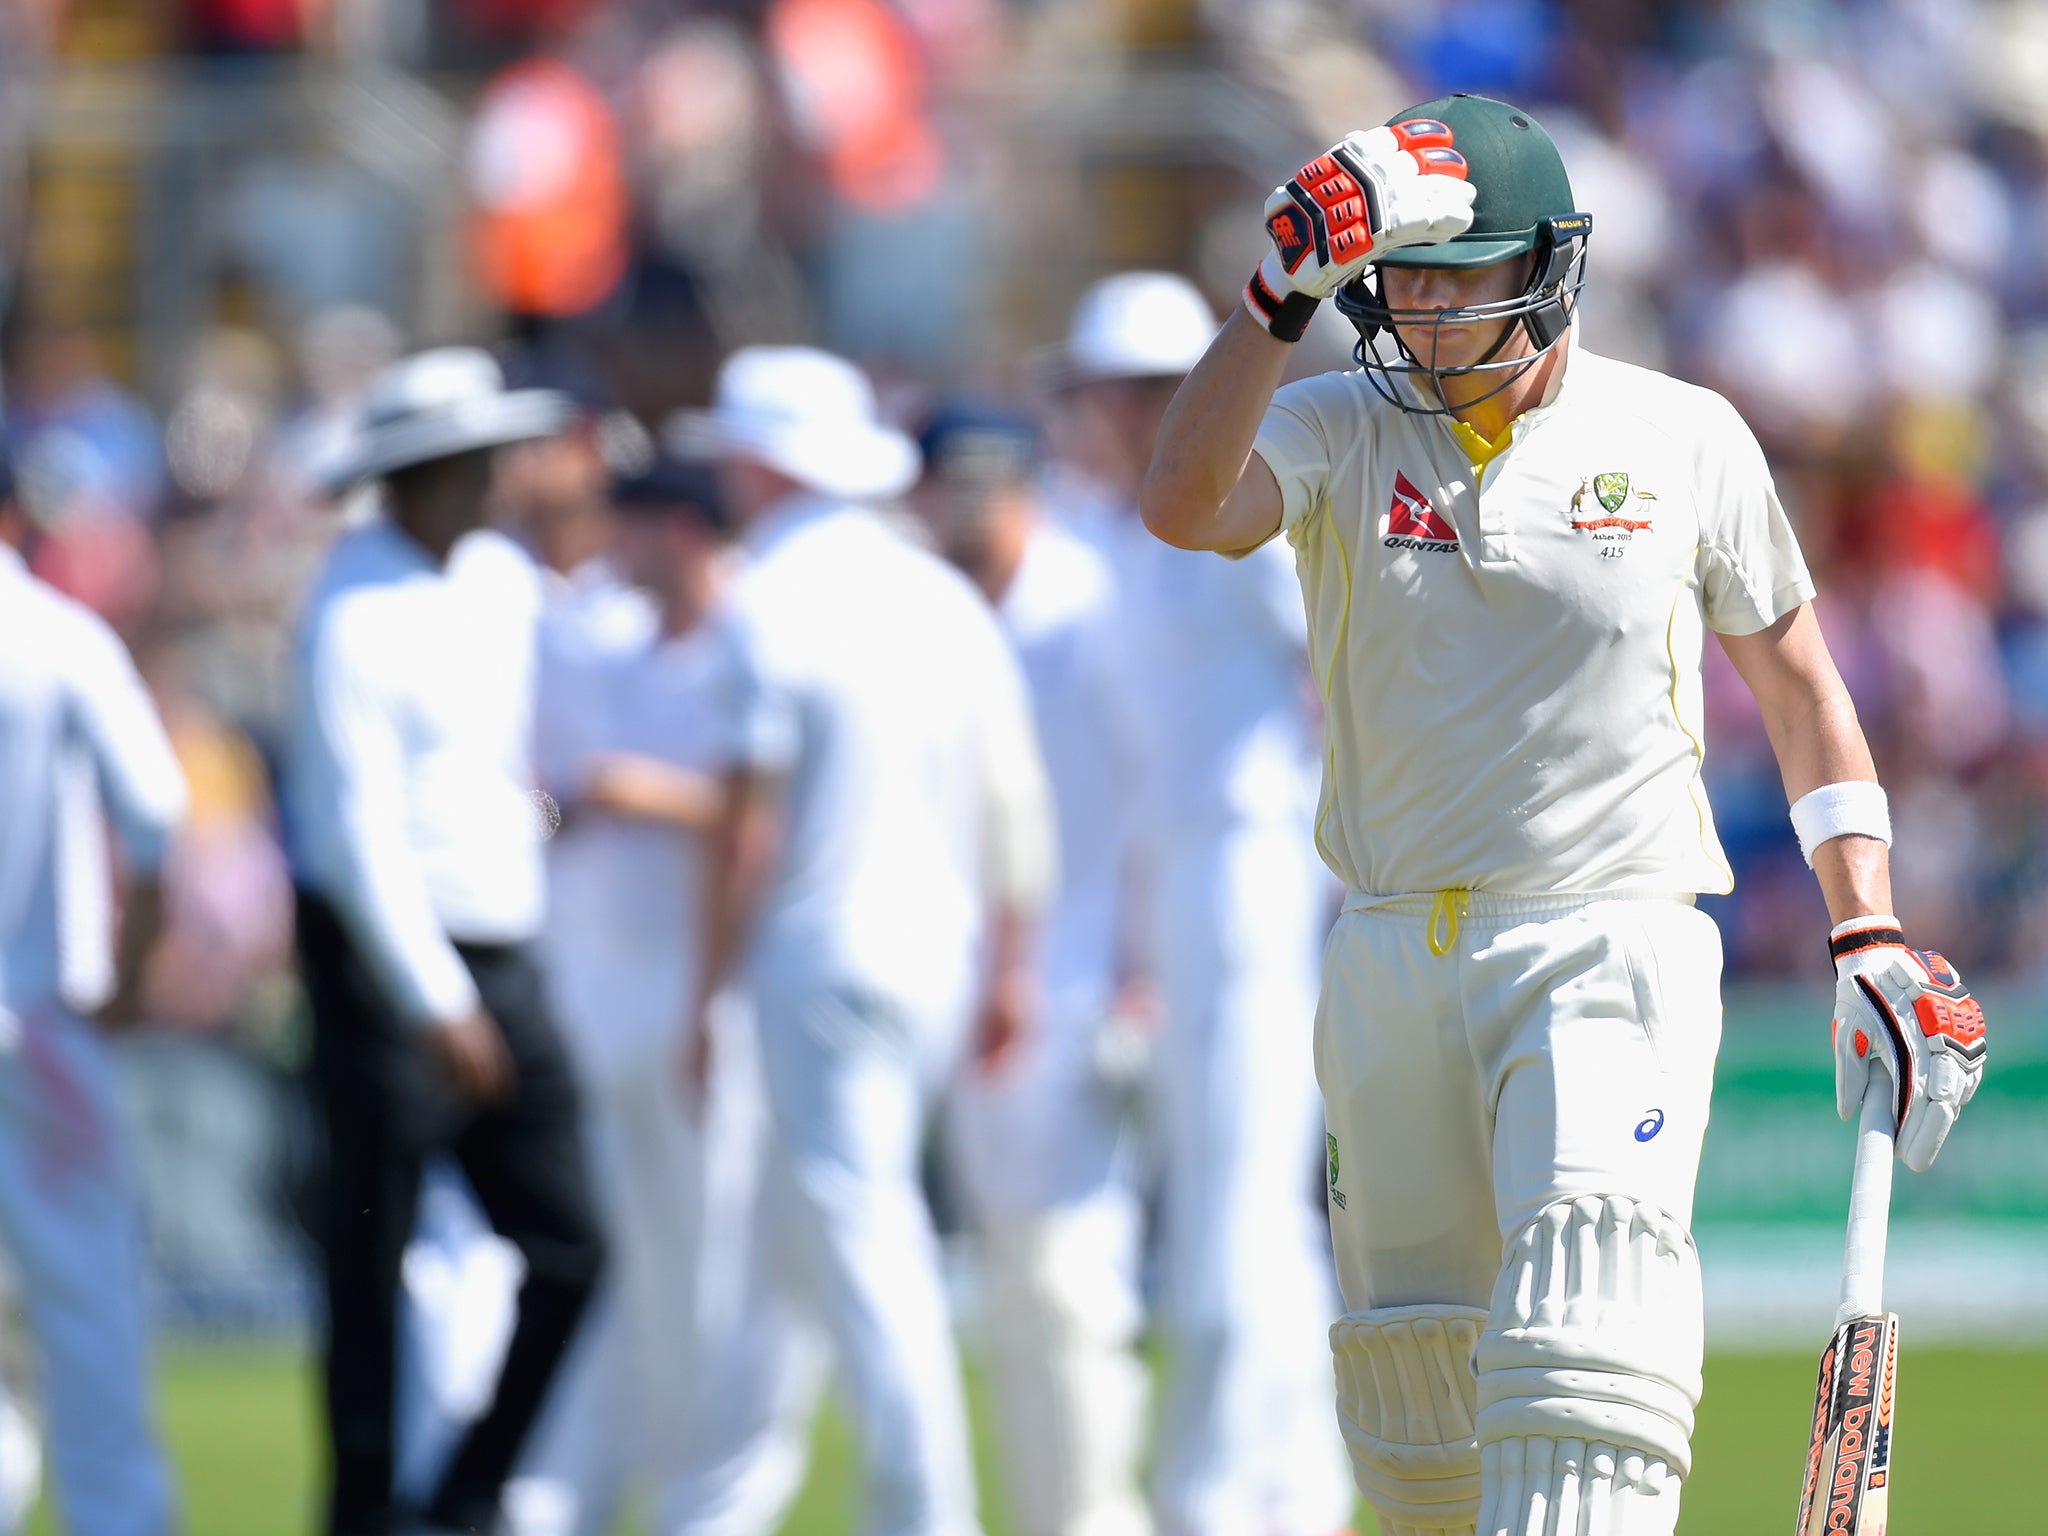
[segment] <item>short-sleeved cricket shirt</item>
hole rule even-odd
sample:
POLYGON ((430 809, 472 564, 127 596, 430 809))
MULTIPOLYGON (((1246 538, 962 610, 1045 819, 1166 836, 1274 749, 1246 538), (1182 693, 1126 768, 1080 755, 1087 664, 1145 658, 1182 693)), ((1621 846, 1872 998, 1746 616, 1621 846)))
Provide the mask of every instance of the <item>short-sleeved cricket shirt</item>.
POLYGON ((1478 472, 1446 419, 1398 410, 1360 373, 1327 373, 1280 389, 1254 445, 1283 491, 1283 530, 1296 552, 1329 734, 1316 842, 1327 864, 1356 892, 1391 895, 1458 888, 1527 893, 1651 890, 1725 892, 1733 885, 1704 794, 1701 651, 1705 629, 1739 635, 1764 629, 1813 596, 1813 586, 1759 446, 1734 409, 1714 392, 1574 348, 1553 399, 1516 420, 1509 446, 1478 472))

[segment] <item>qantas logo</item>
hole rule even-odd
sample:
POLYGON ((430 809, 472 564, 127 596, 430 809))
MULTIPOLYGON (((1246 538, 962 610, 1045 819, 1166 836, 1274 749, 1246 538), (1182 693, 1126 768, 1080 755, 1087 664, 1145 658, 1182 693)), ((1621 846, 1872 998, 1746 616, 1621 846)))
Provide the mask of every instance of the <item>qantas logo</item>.
POLYGON ((1456 531, 1405 474, 1397 471, 1392 501, 1387 516, 1386 534, 1382 541, 1385 547, 1455 554, 1459 547, 1456 531))

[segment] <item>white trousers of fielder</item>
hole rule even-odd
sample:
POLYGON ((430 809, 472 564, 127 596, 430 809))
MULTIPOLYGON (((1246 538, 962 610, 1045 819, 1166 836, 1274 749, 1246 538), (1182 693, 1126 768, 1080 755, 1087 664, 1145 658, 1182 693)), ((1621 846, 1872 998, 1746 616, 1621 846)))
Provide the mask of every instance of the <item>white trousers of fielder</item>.
POLYGON ((116 1065, 112 1049, 95 1026, 52 1006, 18 1019, 0 1013, 8 1038, 0 1042, 0 1235, 14 1263, 37 1350, 39 1380, 48 1418, 49 1456, 66 1529, 78 1536, 164 1536, 176 1523, 170 1480, 154 1434, 149 1404, 141 1213, 129 1145, 120 1119, 116 1065))
POLYGON ((1308 1061, 1315 1006, 1315 953, 1327 920, 1327 881, 1303 824, 1288 820, 1174 840, 1156 867, 1154 955, 1167 1019, 1156 1051, 1157 1141, 1164 1193, 1161 1301, 1170 1358, 1154 1503, 1164 1536, 1327 1536, 1348 1526, 1353 1506, 1342 1446, 1329 1420, 1330 1375, 1324 1333, 1337 1312, 1327 1239, 1316 1201, 1320 1119, 1308 1061))
MULTIPOLYGON (((761 1284, 774 1229, 757 1205, 766 1122, 750 1011, 730 999, 717 1012, 713 1078, 701 1118, 684 1106, 676 1052, 662 1049, 585 1075, 586 1128, 613 1261, 593 1315, 587 1318, 504 1502, 508 1536, 604 1536, 635 1483, 648 1495, 660 1536, 758 1536, 774 1528, 801 1478, 803 1422, 775 1409, 777 1389, 815 1380, 816 1368, 782 1317, 773 1288, 761 1284)), ((611 1022, 652 995, 680 1020, 681 1001, 620 971, 611 1022)), ((570 1010, 600 1001, 563 987, 562 1007, 572 1026, 603 1028, 607 1017, 580 1018, 570 1010)))
POLYGON ((766 1192, 789 1216, 804 1302, 830 1341, 862 1447, 865 1509, 857 1526, 868 1536, 980 1536, 963 1386, 935 1232, 921 1183, 921 1152, 928 1115, 963 1049, 967 1020, 963 1009, 928 1015, 827 979, 764 975, 755 992, 763 1074, 778 1166, 787 1173, 786 1190, 766 1192))
POLYGON ((1700 1386, 1702 1320, 1697 1257, 1688 1230, 1721 1024, 1719 932, 1687 897, 1514 897, 1448 892, 1437 898, 1352 898, 1328 942, 1314 1048, 1328 1126, 1328 1200, 1346 1316, 1332 1331, 1340 1416, 1359 1484, 1388 1535, 1671 1536, 1700 1386))
POLYGON ((955 1087, 949 1105, 951 1158, 980 1242, 984 1328, 1014 1517, 1019 1536, 1148 1536, 1152 1523, 1137 1484, 1150 1390, 1135 1347, 1144 1320, 1137 1278, 1143 1222, 1131 1171, 1124 1100, 1104 1075, 1099 1052, 1112 993, 1108 983, 1066 985, 1049 976, 1043 1020, 1018 1059, 993 1077, 967 1070, 955 1087))

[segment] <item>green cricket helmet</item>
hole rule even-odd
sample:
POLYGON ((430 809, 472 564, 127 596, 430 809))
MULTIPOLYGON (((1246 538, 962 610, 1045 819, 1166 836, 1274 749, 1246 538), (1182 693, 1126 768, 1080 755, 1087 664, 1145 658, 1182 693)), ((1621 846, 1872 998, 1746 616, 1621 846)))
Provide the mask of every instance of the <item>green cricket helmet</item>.
POLYGON ((1513 104, 1460 92, 1396 113, 1388 125, 1418 118, 1438 120, 1450 128, 1453 146, 1465 159, 1475 194, 1471 227, 1446 242, 1396 249, 1338 291, 1335 305, 1360 333, 1355 358, 1382 393, 1405 409, 1438 413, 1401 398, 1389 385, 1390 374, 1424 375, 1432 381, 1473 373, 1505 373, 1498 387, 1503 389, 1565 335, 1583 277, 1592 216, 1576 209, 1569 178, 1553 140, 1535 119, 1513 104), (1453 310, 1392 310, 1383 302, 1378 273, 1384 267, 1474 269, 1520 257, 1532 257, 1524 289, 1514 298, 1453 310), (1396 322, 1412 332, 1427 326, 1481 322, 1503 320, 1500 336, 1480 361, 1454 368, 1438 368, 1417 358, 1391 329, 1396 322), (1497 360, 1518 320, 1535 346, 1534 356, 1497 360), (1379 343, 1392 336, 1399 356, 1383 357, 1379 343))

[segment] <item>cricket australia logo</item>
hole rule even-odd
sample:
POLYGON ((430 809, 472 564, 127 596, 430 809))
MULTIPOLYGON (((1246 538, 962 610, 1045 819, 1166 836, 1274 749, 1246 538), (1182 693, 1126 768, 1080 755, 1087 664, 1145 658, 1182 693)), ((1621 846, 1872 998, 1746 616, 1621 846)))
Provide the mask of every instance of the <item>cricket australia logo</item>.
POLYGON ((1570 527, 1574 530, 1588 534, 1594 541, 1602 558, 1617 559, 1625 553, 1635 534, 1649 531, 1652 525, 1647 517, 1636 519, 1622 515, 1633 499, 1637 504, 1655 501, 1655 493, 1637 488, 1631 496, 1630 477, 1626 472, 1603 472, 1583 480, 1571 501, 1570 527), (1587 504, 1589 499, 1596 502, 1603 515, 1587 504))
POLYGON ((1340 1210, 1345 1209, 1347 1204, 1345 1195, 1338 1189, 1339 1169, 1339 1157, 1338 1144, 1334 1135, 1326 1133, 1327 1161, 1328 1173, 1327 1177, 1329 1200, 1340 1210))
POLYGON ((1382 541, 1384 547, 1443 553, 1456 553, 1459 547, 1456 530, 1431 504, 1428 499, 1405 474, 1397 471, 1392 499, 1386 518, 1386 531, 1382 541))

